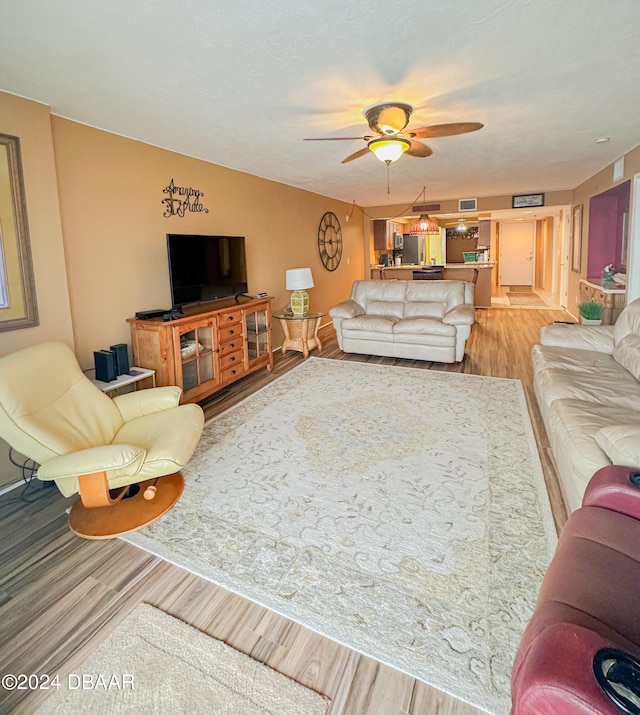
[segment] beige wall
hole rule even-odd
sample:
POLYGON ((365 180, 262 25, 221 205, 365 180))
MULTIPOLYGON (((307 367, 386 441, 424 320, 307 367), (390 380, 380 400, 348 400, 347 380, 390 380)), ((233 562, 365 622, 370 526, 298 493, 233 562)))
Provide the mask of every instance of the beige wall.
MULTIPOLYGON (((127 319, 139 310, 171 307, 165 233, 240 235, 246 236, 249 293, 264 291, 274 296, 273 307, 282 307, 290 297, 285 288, 285 269, 306 266, 312 269, 315 285, 310 291, 311 308, 325 311, 348 296, 352 282, 364 275, 362 222, 344 220, 352 207, 348 204, 127 139, 53 116, 52 125, 76 348, 77 356, 85 369, 93 364, 93 351, 118 342, 131 343, 127 319), (344 244, 343 260, 337 270, 329 273, 320 262, 317 246, 317 228, 324 212, 333 210, 341 222, 344 244), (164 217, 163 190, 173 178, 176 185, 193 187, 205 193, 201 202, 210 212, 189 213, 183 217, 164 217)), ((273 329, 276 346, 282 341, 279 324, 273 329)))
POLYGON ((60 218, 49 110, 47 106, 0 92, 0 132, 20 138, 27 213, 39 318, 39 325, 31 328, 15 330, 0 333, 0 356, 27 346, 48 340, 61 340, 73 346, 73 337, 65 261, 60 218))
POLYGON ((640 172, 640 145, 624 155, 624 173, 622 179, 613 182, 613 164, 610 164, 602 170, 578 186, 573 193, 573 205, 582 204, 582 258, 581 262, 582 270, 580 274, 570 271, 568 289, 568 309, 573 315, 577 315, 577 305, 579 301, 579 280, 586 277, 588 244, 589 204, 592 197, 628 180, 632 180, 635 174, 640 172))

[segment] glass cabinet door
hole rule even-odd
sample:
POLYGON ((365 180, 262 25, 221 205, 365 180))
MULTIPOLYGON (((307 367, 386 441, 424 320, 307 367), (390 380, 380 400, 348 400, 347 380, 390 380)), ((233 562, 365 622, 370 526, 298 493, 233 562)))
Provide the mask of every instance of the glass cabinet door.
POLYGON ((270 350, 270 312, 267 305, 267 307, 251 311, 247 311, 245 315, 246 321, 246 329, 245 336, 248 358, 250 366, 257 361, 268 358, 270 350))
POLYGON ((173 343, 179 353, 176 357, 176 377, 181 380, 181 386, 185 392, 192 390, 206 383, 210 386, 214 382, 218 380, 218 362, 215 328, 212 320, 208 320, 198 324, 192 323, 188 326, 176 327, 177 334, 173 343))

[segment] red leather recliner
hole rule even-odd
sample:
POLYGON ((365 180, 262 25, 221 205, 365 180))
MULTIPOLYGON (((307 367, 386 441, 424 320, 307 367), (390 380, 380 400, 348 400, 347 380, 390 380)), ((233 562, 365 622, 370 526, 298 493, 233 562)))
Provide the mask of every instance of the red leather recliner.
POLYGON ((512 669, 512 715, 619 715, 624 712, 640 713, 640 660, 640 610, 640 473, 625 467, 611 466, 600 470, 592 477, 584 496, 581 508, 571 514, 561 534, 554 557, 544 578, 536 608, 523 635, 512 669), (598 679, 613 692, 611 697, 606 694, 598 679), (606 684, 605 673, 615 683, 611 686, 606 684), (604 663, 594 665, 596 653, 604 663))

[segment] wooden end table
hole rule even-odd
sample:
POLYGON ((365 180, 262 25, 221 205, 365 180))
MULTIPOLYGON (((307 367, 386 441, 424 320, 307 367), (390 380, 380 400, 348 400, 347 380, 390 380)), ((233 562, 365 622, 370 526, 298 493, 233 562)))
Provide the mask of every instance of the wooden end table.
POLYGON ((321 318, 327 314, 318 312, 309 312, 302 316, 296 315, 283 311, 273 313, 273 317, 278 319, 282 326, 285 337, 282 347, 282 354, 285 355, 288 350, 295 350, 303 353, 304 357, 307 358, 311 349, 317 347, 320 352, 322 349, 322 344, 317 334, 321 318))

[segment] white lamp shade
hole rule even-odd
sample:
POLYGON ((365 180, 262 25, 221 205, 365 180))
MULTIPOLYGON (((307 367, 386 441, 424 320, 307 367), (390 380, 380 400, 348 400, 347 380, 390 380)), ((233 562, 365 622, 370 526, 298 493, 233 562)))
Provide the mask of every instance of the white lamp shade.
POLYGON ((314 282, 310 268, 298 268, 294 269, 286 270, 286 290, 303 290, 314 287, 314 282))

